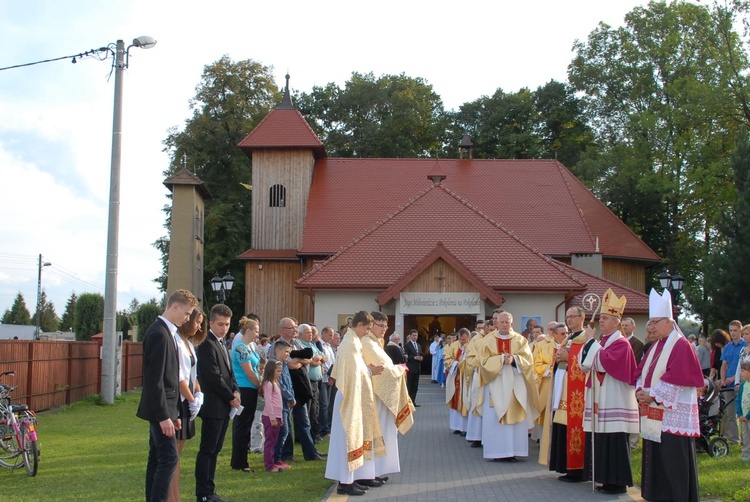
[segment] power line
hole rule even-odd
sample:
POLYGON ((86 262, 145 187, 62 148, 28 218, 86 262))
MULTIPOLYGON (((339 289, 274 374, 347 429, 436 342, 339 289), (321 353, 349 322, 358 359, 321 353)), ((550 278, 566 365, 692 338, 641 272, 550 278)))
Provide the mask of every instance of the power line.
POLYGON ((75 64, 80 59, 87 57, 93 57, 99 60, 105 60, 108 56, 112 48, 106 47, 101 47, 98 49, 92 49, 85 52, 73 55, 65 56, 49 59, 9 66, 0 68, 0 71, 36 65, 51 62, 67 59, 72 59, 72 63, 75 64), (105 52, 108 54, 102 57, 100 53, 105 52))

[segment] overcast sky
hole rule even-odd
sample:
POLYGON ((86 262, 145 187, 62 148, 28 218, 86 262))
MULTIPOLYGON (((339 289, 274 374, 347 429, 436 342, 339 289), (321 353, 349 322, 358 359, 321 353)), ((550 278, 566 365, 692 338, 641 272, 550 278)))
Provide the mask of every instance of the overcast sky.
MULTIPOLYGON (((134 37, 150 34, 159 43, 151 50, 132 49, 124 86, 118 301, 118 311, 137 298, 142 302, 161 295, 152 280, 160 273, 159 255, 151 244, 165 233, 163 206, 168 203, 162 174, 169 162, 162 145, 170 127, 182 128, 190 114, 189 103, 204 67, 225 54, 235 60, 252 59, 274 67, 277 84, 283 86, 285 72, 290 71, 292 89, 309 93, 313 86, 334 82, 342 86, 352 72, 402 74, 427 79, 450 110, 501 88, 509 93, 523 87, 535 88, 552 79, 565 80, 574 40, 585 39, 600 21, 615 26, 622 25, 626 13, 645 2, 630 0, 527 0, 523 2, 383 0, 376 2, 331 1, 246 2, 234 1, 33 1, 0 0, 0 67, 76 54, 123 39, 128 46, 134 37)), ((109 77, 112 62, 86 58, 74 63, 64 60, 0 72, 0 266, 0 314, 11 305, 16 294, 21 291, 32 314, 35 310, 38 254, 53 265, 43 268, 42 285, 61 316, 70 293, 104 292, 114 81, 109 77)))

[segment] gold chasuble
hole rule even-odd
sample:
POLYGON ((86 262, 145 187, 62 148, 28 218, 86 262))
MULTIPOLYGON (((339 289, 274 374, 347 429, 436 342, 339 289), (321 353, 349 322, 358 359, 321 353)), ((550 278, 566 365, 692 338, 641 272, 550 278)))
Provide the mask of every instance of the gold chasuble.
POLYGON ((340 409, 341 420, 345 436, 348 466, 349 471, 353 471, 362 466, 365 459, 370 459, 374 450, 376 456, 385 456, 385 447, 384 440, 377 417, 377 412, 370 374, 362 355, 362 342, 353 330, 348 329, 337 351, 337 357, 330 377, 335 378, 338 391, 342 394, 340 409))
POLYGON ((463 416, 468 416, 468 410, 467 405, 464 400, 464 389, 470 382, 466 380, 465 375, 467 373, 465 352, 468 347, 462 347, 459 341, 456 341, 447 347, 444 353, 444 358, 445 370, 449 372, 446 381, 446 406, 458 412, 463 416), (454 361, 457 363, 454 369, 453 365, 454 361))
MULTIPOLYGON (((509 335, 502 335, 496 330, 488 334, 477 346, 479 361, 479 386, 489 386, 491 405, 495 409, 496 417, 500 424, 511 425, 523 422, 527 417, 529 427, 533 427, 533 422, 539 416, 538 407, 538 391, 534 381, 533 359, 528 342, 522 335, 511 331, 509 335), (511 354, 514 358, 514 365, 503 364, 503 354, 511 354)), ((485 397, 481 393, 479 407, 485 397)))
POLYGON ((397 428, 401 434, 405 434, 414 423, 413 413, 415 409, 409 397, 406 384, 406 367, 394 365, 391 359, 382 348, 379 339, 371 333, 361 339, 363 359, 367 365, 384 366, 383 374, 371 376, 374 392, 392 414, 397 428))
POLYGON ((545 421, 545 417, 549 415, 548 411, 549 409, 548 402, 550 397, 550 393, 556 348, 556 343, 554 338, 549 337, 535 344, 533 354, 534 364, 534 368, 537 379, 539 398, 539 407, 540 415, 537 420, 537 424, 544 425, 545 421))
POLYGON ((465 368, 467 381, 469 386, 468 392, 464 393, 467 398, 465 404, 469 412, 480 417, 482 416, 481 401, 481 395, 482 391, 479 382, 479 368, 480 362, 478 349, 488 335, 483 333, 479 333, 471 339, 467 345, 466 352, 466 364, 465 368))

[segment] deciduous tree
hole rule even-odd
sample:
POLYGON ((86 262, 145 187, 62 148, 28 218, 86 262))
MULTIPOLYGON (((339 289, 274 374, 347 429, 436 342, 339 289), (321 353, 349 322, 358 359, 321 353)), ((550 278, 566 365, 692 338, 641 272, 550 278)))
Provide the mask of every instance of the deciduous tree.
POLYGON ((104 298, 101 294, 95 293, 83 293, 78 298, 76 304, 74 329, 76 340, 91 340, 92 336, 103 331, 104 298))

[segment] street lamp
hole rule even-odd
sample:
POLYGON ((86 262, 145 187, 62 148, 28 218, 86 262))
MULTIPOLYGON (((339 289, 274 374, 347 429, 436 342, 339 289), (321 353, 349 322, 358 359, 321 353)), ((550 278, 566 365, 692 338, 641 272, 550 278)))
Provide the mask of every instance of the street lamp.
POLYGON ((217 297, 217 300, 221 303, 226 302, 227 296, 231 291, 234 283, 234 279, 227 270, 227 274, 221 279, 216 273, 210 282, 211 286, 217 297))
POLYGON ((669 290, 673 298, 673 302, 678 298, 679 293, 682 289, 684 284, 684 280, 682 276, 677 271, 671 276, 665 269, 658 277, 661 287, 666 290, 669 290))
POLYGON ((110 44, 107 49, 114 59, 115 79, 110 189, 106 268, 102 356, 102 400, 113 405, 117 390, 116 345, 116 310, 119 222, 121 145, 122 131, 122 105, 123 73, 129 64, 129 50, 133 47, 146 49, 151 48, 156 44, 156 40, 148 36, 142 36, 134 39, 132 44, 126 50, 123 40, 117 40, 116 44, 110 44))
POLYGON ((38 286, 37 293, 36 320, 35 339, 39 341, 40 335, 41 319, 41 315, 42 315, 40 311, 41 307, 41 278, 42 268, 47 266, 51 266, 51 262, 42 262, 42 254, 39 254, 38 267, 38 286))

